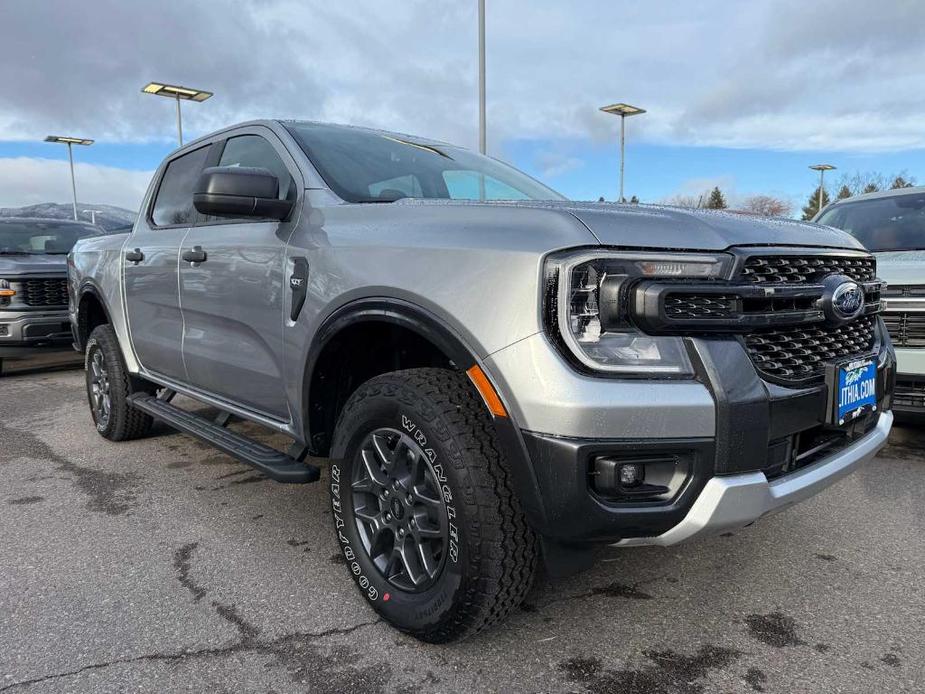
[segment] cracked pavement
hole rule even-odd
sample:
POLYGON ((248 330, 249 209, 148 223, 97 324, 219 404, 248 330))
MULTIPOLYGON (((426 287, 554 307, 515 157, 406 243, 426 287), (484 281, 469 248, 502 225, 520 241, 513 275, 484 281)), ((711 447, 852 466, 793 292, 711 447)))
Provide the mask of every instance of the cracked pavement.
POLYGON ((0 692, 234 691, 239 692, 388 692, 435 691, 688 693, 711 692, 913 692, 925 690, 925 542, 925 428, 898 428, 888 449, 863 470, 810 501, 739 532, 680 547, 605 550, 593 570, 554 585, 541 579, 522 608, 502 626, 457 645, 423 646, 378 621, 350 580, 333 540, 325 485, 278 485, 206 446, 161 427, 146 440, 114 445, 99 438, 91 424, 79 368, 29 369, 0 378, 0 577, 0 692))

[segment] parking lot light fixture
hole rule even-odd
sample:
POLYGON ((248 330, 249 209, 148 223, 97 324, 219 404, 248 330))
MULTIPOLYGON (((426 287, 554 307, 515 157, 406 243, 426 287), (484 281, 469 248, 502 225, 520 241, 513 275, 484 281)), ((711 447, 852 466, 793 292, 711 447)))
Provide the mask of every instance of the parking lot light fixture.
POLYGON ((78 220, 77 201, 75 177, 72 148, 73 145, 89 146, 93 144, 94 140, 90 139, 66 136, 50 136, 45 137, 45 142, 58 143, 67 145, 72 187, 73 205, 73 217, 76 222, 78 220))
POLYGON ((835 166, 828 164, 818 164, 809 166, 810 169, 819 171, 820 178, 818 194, 817 213, 821 212, 823 203, 823 193, 824 175, 825 171, 836 170, 835 166))
POLYGON ((183 146, 181 108, 180 101, 185 100, 199 102, 204 101, 213 96, 212 92, 187 87, 156 82, 150 82, 141 89, 143 93, 162 96, 174 99, 176 103, 177 125, 179 146, 183 146))
POLYGON ((619 202, 625 202, 624 191, 624 171, 625 149, 625 118, 631 116, 640 115, 646 113, 646 110, 638 107, 623 103, 617 103, 606 106, 600 108, 601 111, 620 116, 621 120, 620 145, 620 181, 619 202))

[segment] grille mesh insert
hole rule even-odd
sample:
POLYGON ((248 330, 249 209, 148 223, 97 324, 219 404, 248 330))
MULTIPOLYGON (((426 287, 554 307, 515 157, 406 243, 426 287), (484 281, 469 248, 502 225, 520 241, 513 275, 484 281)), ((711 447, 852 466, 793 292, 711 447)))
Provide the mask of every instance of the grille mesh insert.
POLYGON ((752 256, 746 260, 741 271, 741 277, 751 283, 812 284, 820 282, 827 276, 835 274, 845 275, 858 282, 874 280, 876 275, 876 261, 871 257, 823 256, 752 256))
POLYGON ((22 282, 22 300, 26 305, 38 307, 43 306, 64 306, 68 305, 67 284, 67 279, 30 279, 22 282))
POLYGON ((676 319, 711 318, 727 318, 734 315, 737 298, 733 295, 714 295, 673 293, 664 298, 664 309, 667 316, 676 319))
POLYGON ((794 327, 757 331, 744 337, 744 343, 753 362, 759 372, 772 378, 788 381, 802 381, 824 377, 826 362, 864 355, 872 351, 875 343, 875 317, 867 316, 858 319, 847 325, 832 327, 824 325, 808 327, 794 327))

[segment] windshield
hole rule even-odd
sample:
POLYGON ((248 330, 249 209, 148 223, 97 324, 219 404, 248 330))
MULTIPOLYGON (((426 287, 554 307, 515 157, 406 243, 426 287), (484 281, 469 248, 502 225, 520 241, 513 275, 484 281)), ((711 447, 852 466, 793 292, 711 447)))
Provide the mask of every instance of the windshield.
POLYGON ((476 200, 565 200, 561 195, 519 171, 493 159, 453 146, 426 142, 390 134, 341 126, 306 123, 288 123, 287 127, 330 188, 340 197, 350 202, 391 202, 405 197, 414 198, 476 200))
POLYGON ((78 239, 99 235, 99 231, 95 226, 52 220, 44 221, 0 220, 0 254, 28 254, 32 255, 53 254, 68 254, 78 239))
POLYGON ((920 192, 839 204, 824 212, 817 222, 844 230, 854 236, 870 251, 925 250, 925 192, 920 192))

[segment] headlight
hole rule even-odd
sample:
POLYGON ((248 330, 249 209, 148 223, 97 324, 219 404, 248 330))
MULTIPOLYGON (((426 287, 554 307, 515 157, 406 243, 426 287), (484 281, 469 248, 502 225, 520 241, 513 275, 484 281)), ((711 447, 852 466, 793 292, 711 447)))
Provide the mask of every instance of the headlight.
POLYGON ((4 279, 0 279, 0 307, 4 307, 9 305, 12 297, 16 295, 16 291, 12 289, 9 280, 4 279))
POLYGON ((582 252, 552 256, 547 263, 547 318, 571 354, 588 369, 629 376, 661 378, 691 376, 693 372, 681 339, 677 337, 645 335, 633 325, 627 310, 630 290, 637 280, 658 278, 708 280, 721 277, 731 257, 722 255, 688 254, 582 252))

